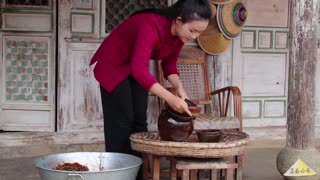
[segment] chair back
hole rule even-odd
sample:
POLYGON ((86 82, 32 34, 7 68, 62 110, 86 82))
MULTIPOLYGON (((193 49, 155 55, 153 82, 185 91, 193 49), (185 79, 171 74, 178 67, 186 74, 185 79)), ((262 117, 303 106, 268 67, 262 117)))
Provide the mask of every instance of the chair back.
MULTIPOLYGON (((179 58, 177 62, 177 66, 179 73, 179 77, 190 100, 194 102, 199 105, 206 104, 211 104, 210 86, 208 81, 207 58, 207 54, 198 47, 196 46, 184 46, 180 54, 179 58)), ((166 88, 170 88, 171 84, 164 78, 160 62, 158 62, 158 73, 159 83, 166 88)))

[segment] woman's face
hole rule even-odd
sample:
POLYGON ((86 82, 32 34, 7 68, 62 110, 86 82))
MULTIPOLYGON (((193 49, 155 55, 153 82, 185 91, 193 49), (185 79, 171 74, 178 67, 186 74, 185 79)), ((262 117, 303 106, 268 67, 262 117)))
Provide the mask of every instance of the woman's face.
POLYGON ((172 34, 179 37, 180 38, 182 42, 186 43, 191 41, 195 39, 205 30, 209 23, 209 20, 194 20, 190 22, 183 23, 181 17, 178 17, 174 22, 173 28, 174 26, 173 32, 172 34))

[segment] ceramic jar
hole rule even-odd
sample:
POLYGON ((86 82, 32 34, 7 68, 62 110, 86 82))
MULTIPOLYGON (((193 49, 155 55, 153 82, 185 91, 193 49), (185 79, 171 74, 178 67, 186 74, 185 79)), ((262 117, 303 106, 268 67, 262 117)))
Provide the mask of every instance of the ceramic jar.
MULTIPOLYGON (((190 136, 194 129, 194 124, 193 120, 197 117, 193 116, 189 116, 188 114, 182 114, 177 112, 172 109, 171 109, 169 105, 166 105, 164 110, 163 108, 158 118, 158 127, 159 135, 162 140, 169 141, 176 141, 180 142, 185 140, 190 136)), ((190 112, 194 112, 196 105, 192 104, 192 109, 188 109, 193 111, 190 112)), ((198 110, 196 111, 201 110, 196 108, 196 109, 198 110)))

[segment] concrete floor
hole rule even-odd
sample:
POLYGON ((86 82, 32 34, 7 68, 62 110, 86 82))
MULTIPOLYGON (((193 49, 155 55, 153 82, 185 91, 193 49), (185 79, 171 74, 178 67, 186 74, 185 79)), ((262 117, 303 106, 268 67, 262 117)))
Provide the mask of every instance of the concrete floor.
MULTIPOLYGON (((282 140, 275 140, 271 141, 256 141, 250 142, 248 146, 244 164, 244 169, 243 180, 279 180, 283 179, 277 170, 276 165, 276 158, 281 148, 285 146, 285 142, 282 140)), ((37 157, 27 157, 25 158, 20 158, 0 159, 0 180, 40 180, 37 170, 33 165, 33 160, 37 157)))
POLYGON ((278 172, 276 164, 276 158, 281 148, 265 148, 251 149, 251 148, 247 150, 247 155, 245 159, 243 179, 246 180, 279 180, 283 179, 279 172, 278 172))

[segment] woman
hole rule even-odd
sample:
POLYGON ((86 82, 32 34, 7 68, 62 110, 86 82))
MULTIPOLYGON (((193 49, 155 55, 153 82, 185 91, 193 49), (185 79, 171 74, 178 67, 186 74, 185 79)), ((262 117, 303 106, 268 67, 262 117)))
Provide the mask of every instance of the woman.
POLYGON ((147 131, 147 121, 146 116, 148 95, 148 91, 161 98, 169 104, 176 111, 191 114, 184 99, 188 97, 179 79, 176 63, 178 57, 181 49, 185 43, 195 39, 205 30, 208 25, 211 15, 210 6, 206 0, 180 0, 172 6, 162 9, 151 9, 143 10, 132 15, 116 28, 110 34, 103 42, 93 57, 90 64, 91 65, 97 62, 94 69, 94 73, 95 77, 100 84, 104 119, 104 128, 106 144, 106 150, 109 152, 116 152, 132 154, 129 137, 132 133, 147 131), (159 84, 155 77, 149 72, 149 59, 162 60, 162 64, 164 75, 177 91, 178 96, 175 96, 159 84))

